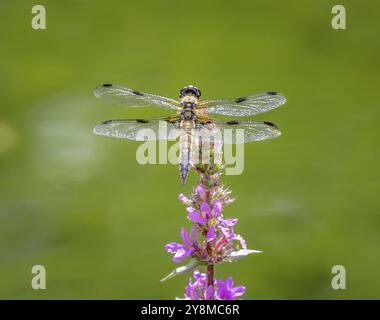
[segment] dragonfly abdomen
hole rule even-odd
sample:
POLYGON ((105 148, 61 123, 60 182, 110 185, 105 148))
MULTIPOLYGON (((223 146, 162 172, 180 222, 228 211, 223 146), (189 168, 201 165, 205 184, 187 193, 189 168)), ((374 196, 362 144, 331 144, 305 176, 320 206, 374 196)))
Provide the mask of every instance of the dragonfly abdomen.
POLYGON ((186 120, 181 122, 180 137, 180 157, 179 166, 182 183, 185 184, 188 175, 190 163, 191 149, 192 147, 193 131, 195 127, 195 121, 188 121, 186 120))

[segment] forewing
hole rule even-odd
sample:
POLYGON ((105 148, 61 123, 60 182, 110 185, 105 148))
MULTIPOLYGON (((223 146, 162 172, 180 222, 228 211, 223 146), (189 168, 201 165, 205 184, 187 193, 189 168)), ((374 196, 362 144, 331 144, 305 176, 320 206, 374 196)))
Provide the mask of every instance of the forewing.
POLYGON ((266 140, 276 138, 282 134, 276 125, 270 122, 264 122, 244 120, 240 121, 219 121, 215 120, 207 123, 198 123, 196 127, 196 137, 199 138, 200 136, 203 141, 217 141, 221 139, 223 143, 228 144, 245 143, 249 142, 266 140))
POLYGON ((129 107, 157 107, 167 109, 172 109, 176 110, 180 107, 180 103, 175 100, 170 98, 148 93, 141 92, 136 90, 112 84, 104 84, 98 87, 94 91, 94 95, 99 98, 111 103, 118 105, 129 107))
POLYGON ((96 134, 116 138, 120 138, 138 141, 170 140, 174 140, 178 137, 179 121, 180 120, 168 118, 163 118, 159 119, 132 119, 110 120, 104 122, 96 126, 92 131, 96 134))
POLYGON ((250 116, 258 114, 267 112, 276 108, 282 105, 286 102, 286 98, 282 94, 275 92, 268 92, 262 94, 247 96, 234 99, 225 99, 205 100, 200 103, 200 108, 205 108, 207 113, 213 114, 217 114, 233 116, 250 116))

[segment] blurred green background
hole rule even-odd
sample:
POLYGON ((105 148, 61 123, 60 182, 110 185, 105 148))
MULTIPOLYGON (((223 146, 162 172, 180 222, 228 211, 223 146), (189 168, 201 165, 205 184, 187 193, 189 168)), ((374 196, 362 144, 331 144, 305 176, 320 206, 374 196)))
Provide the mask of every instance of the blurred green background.
POLYGON ((183 85, 193 84, 201 88, 204 98, 233 97, 275 90, 287 95, 288 102, 284 107, 256 118, 275 122, 284 133, 279 139, 247 145, 245 149, 245 169, 242 175, 222 178, 237 200, 225 210, 225 216, 240 217, 237 232, 243 235, 251 248, 263 250, 263 254, 249 257, 237 263, 220 265, 216 270, 216 277, 233 276, 236 284, 243 284, 248 288, 244 299, 317 299, 380 298, 379 143, 379 135, 380 3, 375 1, 338 1, 347 9, 347 31, 336 31, 331 28, 331 8, 337 1, 143 1, 9 1, 0 1, 0 298, 72 298, 169 299, 182 296, 188 276, 181 276, 163 283, 158 280, 175 268, 170 256, 163 248, 166 243, 179 240, 179 226, 189 226, 183 205, 177 199, 178 193, 189 193, 197 180, 193 172, 186 187, 181 185, 177 165, 140 165, 135 161, 135 152, 140 143, 96 136, 91 133, 93 126, 106 119, 165 115, 165 110, 127 110, 98 101, 92 94, 94 87, 106 81, 176 98, 183 85), (40 263, 47 268, 47 290, 32 290, 30 283, 32 278, 31 267, 40 263), (331 267, 340 264, 347 269, 347 290, 331 289, 331 267), (47 30, 33 30, 31 8, 36 3, 45 5, 47 13, 47 30))

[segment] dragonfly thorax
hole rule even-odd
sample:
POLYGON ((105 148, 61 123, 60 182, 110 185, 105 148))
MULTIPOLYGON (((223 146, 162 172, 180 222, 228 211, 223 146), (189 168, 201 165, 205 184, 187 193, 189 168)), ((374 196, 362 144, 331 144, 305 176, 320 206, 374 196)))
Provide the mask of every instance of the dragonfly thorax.
POLYGON ((191 121, 195 121, 196 119, 195 106, 197 105, 193 102, 183 102, 182 105, 182 109, 180 113, 181 119, 182 120, 191 121))

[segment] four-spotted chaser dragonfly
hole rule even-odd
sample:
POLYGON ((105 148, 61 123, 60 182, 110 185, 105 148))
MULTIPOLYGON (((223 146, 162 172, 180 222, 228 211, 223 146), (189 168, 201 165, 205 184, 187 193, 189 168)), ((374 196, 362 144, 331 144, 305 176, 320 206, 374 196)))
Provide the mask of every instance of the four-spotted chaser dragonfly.
POLYGON ((95 96, 110 102, 128 107, 155 107, 177 111, 177 113, 167 117, 152 119, 126 119, 105 121, 94 128, 94 134, 117 138, 123 138, 133 140, 138 140, 138 131, 148 128, 156 133, 154 140, 167 140, 169 136, 159 131, 160 123, 165 122, 169 129, 179 129, 180 147, 180 155, 179 164, 182 183, 186 182, 190 164, 190 156, 193 143, 193 135, 196 130, 216 128, 220 130, 229 129, 234 133, 239 129, 243 129, 243 136, 244 142, 258 141, 278 137, 281 133, 273 123, 247 120, 219 120, 211 118, 208 114, 217 114, 229 116, 250 116, 269 111, 282 105, 286 102, 286 98, 278 92, 271 92, 232 99, 220 99, 200 100, 201 91, 194 86, 190 85, 183 88, 180 92, 180 101, 149 93, 145 93, 121 86, 110 84, 104 84, 93 91, 95 96))

